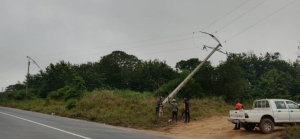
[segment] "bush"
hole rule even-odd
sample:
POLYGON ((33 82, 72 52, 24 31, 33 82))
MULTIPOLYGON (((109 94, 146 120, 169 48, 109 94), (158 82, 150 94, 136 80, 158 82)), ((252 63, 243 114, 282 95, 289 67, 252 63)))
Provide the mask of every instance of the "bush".
POLYGON ((26 90, 18 90, 20 91, 10 92, 9 91, 8 96, 10 99, 19 100, 25 100, 26 96, 26 90))
POLYGON ((61 88, 56 91, 53 91, 48 94, 48 97, 52 99, 59 100, 68 100, 72 98, 74 98, 78 99, 83 96, 84 92, 84 90, 76 89, 75 87, 71 86, 66 86, 62 88, 61 88))
POLYGON ((62 91, 58 91, 60 90, 56 91, 53 91, 48 94, 48 98, 54 99, 57 100, 61 100, 64 96, 64 92, 62 91))
POLYGON ((77 99, 72 98, 68 100, 67 99, 66 108, 69 110, 75 108, 78 101, 77 100, 77 99))
POLYGON ((288 125, 283 133, 283 139, 299 139, 300 137, 300 131, 299 133, 300 129, 300 125, 298 124, 294 124, 296 125, 289 126, 288 125))
POLYGON ((44 104, 44 106, 46 106, 50 105, 50 99, 48 98, 46 98, 44 104))

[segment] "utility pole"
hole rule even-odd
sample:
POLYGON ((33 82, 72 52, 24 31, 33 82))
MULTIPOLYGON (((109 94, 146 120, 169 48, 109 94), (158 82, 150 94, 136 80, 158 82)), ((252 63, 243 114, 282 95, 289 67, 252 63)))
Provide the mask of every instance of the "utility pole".
MULTIPOLYGON (((298 47, 298 51, 297 56, 298 54, 297 59, 298 60, 300 60, 300 44, 298 47)), ((300 43, 300 42, 299 41, 299 43, 300 43)))
MULTIPOLYGON (((207 34, 209 35, 219 43, 214 49, 213 47, 213 51, 200 63, 188 76, 177 86, 175 90, 172 90, 174 91, 170 94, 169 95, 162 103, 163 103, 163 105, 167 102, 169 98, 173 98, 180 90, 192 77, 204 64, 211 56, 214 52, 219 50, 218 48, 222 46, 218 39, 213 35, 205 32, 203 32, 199 31, 202 33, 207 34)), ((206 45, 205 47, 207 47, 206 45)))
POLYGON ((27 80, 26 83, 26 102, 27 100, 28 89, 29 75, 29 70, 30 64, 30 60, 40 68, 38 64, 31 58, 28 56, 27 55, 28 61, 28 68, 26 80, 27 80))

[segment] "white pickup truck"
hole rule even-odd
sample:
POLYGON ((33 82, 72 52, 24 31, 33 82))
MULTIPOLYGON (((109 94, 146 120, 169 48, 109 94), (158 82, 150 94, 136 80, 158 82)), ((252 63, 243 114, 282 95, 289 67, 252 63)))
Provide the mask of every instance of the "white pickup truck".
POLYGON ((227 120, 232 123, 241 123, 241 127, 245 127, 244 128, 249 131, 252 131, 256 126, 259 127, 262 132, 267 134, 273 132, 274 128, 274 124, 279 126, 284 124, 295 123, 300 123, 300 109, 298 104, 290 100, 284 99, 262 99, 260 100, 255 100, 253 104, 253 109, 249 110, 230 110, 230 118, 227 120))

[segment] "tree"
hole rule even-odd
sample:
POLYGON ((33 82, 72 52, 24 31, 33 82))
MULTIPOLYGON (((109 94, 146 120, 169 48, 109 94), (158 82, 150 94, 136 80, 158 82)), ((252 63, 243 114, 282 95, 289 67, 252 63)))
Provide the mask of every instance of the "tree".
POLYGON ((267 72, 259 78, 258 85, 257 87, 259 88, 258 90, 259 92, 257 93, 261 94, 261 97, 266 98, 280 98, 291 99, 290 86, 292 83, 293 79, 290 74, 276 69, 273 69, 267 72))
POLYGON ((26 88, 25 84, 17 83, 18 84, 10 85, 7 87, 6 88, 6 92, 14 92, 20 90, 25 90, 26 88))
POLYGON ((215 82, 214 87, 214 92, 216 96, 224 96, 225 100, 228 101, 232 101, 241 97, 243 93, 245 86, 246 88, 247 83, 244 77, 244 75, 245 75, 243 71, 239 66, 237 61, 233 59, 228 58, 226 62, 222 62, 216 69, 216 75, 214 78, 215 82))
POLYGON ((89 62, 87 63, 81 64, 77 66, 74 65, 74 68, 78 75, 82 77, 86 85, 87 90, 90 91, 94 90, 95 89, 104 88, 108 87, 104 84, 105 77, 104 79, 104 73, 101 72, 99 67, 100 67, 98 62, 92 63, 93 62, 89 62))
MULTIPOLYGON (((202 67, 196 72, 192 80, 194 80, 194 88, 196 89, 190 90, 190 92, 191 94, 191 91, 196 92, 198 92, 198 97, 207 96, 211 96, 213 93, 214 75, 215 74, 214 72, 215 68, 213 67, 209 61, 206 61, 202 67)), ((189 73, 193 71, 202 61, 200 61, 196 58, 191 58, 191 59, 184 61, 186 60, 182 60, 176 64, 176 69, 177 71, 181 71, 185 70, 189 72, 189 73)))
POLYGON ((160 87, 164 84, 176 78, 178 74, 169 66, 167 65, 165 61, 153 60, 154 61, 150 60, 149 61, 145 61, 140 64, 137 69, 133 77, 135 86, 134 90, 143 92, 144 91, 154 91, 160 87))
POLYGON ((119 89, 129 89, 131 88, 132 78, 131 78, 135 73, 137 66, 142 62, 138 58, 132 55, 129 55, 124 52, 120 51, 115 51, 110 54, 103 57, 102 58, 99 63, 99 67, 104 76, 104 82, 111 87, 119 89))
POLYGON ((85 83, 83 79, 76 73, 72 65, 68 62, 61 61, 55 65, 51 63, 50 66, 47 67, 45 72, 41 71, 40 73, 43 79, 43 85, 42 87, 40 96, 43 98, 47 97, 48 93, 55 91, 68 85, 76 85, 75 87, 82 89, 85 89, 85 83))

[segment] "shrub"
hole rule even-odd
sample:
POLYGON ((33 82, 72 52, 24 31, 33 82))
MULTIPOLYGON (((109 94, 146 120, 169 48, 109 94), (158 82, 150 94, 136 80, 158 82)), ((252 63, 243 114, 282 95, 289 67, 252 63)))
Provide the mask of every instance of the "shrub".
POLYGON ((48 94, 48 98, 49 98, 53 99, 58 100, 62 99, 64 96, 64 92, 62 91, 53 91, 48 94))
POLYGON ((50 103, 50 99, 48 98, 46 98, 44 104, 44 106, 48 106, 50 103))
POLYGON ((294 124, 296 125, 288 126, 287 126, 283 133, 283 139, 296 139, 300 138, 300 131, 299 133, 300 129, 300 125, 298 124, 294 124))
POLYGON ((77 103, 77 99, 72 98, 68 100, 67 99, 66 108, 69 110, 75 108, 77 103))

